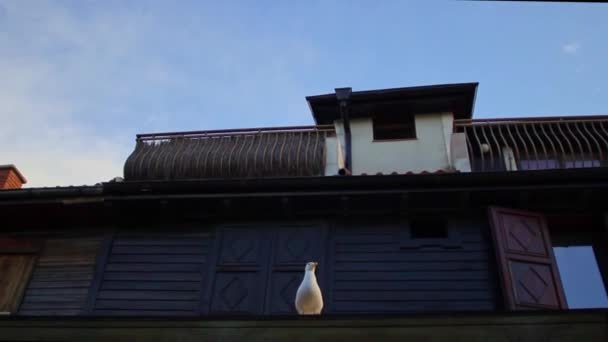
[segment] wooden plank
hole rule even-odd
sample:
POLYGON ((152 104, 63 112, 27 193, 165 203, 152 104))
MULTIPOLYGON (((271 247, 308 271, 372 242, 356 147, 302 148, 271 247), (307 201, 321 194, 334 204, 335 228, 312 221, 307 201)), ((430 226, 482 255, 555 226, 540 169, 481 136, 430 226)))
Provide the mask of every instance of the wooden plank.
POLYGON ((477 290, 471 291, 414 291, 410 290, 358 291, 343 291, 334 292, 334 302, 346 301, 351 302, 367 302, 371 301, 376 302, 397 301, 408 302, 431 301, 445 301, 456 300, 460 301, 477 300, 484 300, 488 301, 493 300, 494 296, 488 291, 481 291, 477 290))
POLYGON ((434 311, 440 312, 461 311, 488 311, 495 310, 495 304, 490 301, 486 301, 482 300, 478 301, 469 300, 467 301, 443 301, 409 302, 389 301, 377 302, 379 301, 357 302, 338 302, 334 303, 334 312, 339 313, 398 313, 434 311))
POLYGON ((182 281, 201 281, 201 273, 173 272, 166 272, 162 273, 156 272, 106 272, 104 275, 104 280, 117 280, 144 281, 175 281, 173 282, 182 281))
POLYGON ((206 263, 206 256, 198 254, 194 255, 188 255, 139 255, 112 254, 109 259, 110 263, 206 263))
POLYGON ((450 291, 465 290, 483 290, 487 291, 489 287, 487 279, 479 280, 451 280, 433 281, 425 280, 421 281, 411 280, 389 280, 381 281, 375 280, 348 281, 335 281, 334 286, 334 291, 351 290, 368 290, 372 291, 393 290, 414 290, 429 291, 446 290, 450 291))
POLYGON ((26 292, 26 297, 35 296, 49 296, 54 295, 58 296, 67 295, 86 295, 89 289, 88 286, 84 287, 79 287, 81 288, 71 286, 73 287, 67 288, 62 288, 56 289, 58 288, 32 289, 30 286, 26 292))
POLYGON ((56 309, 34 310, 22 310, 18 311, 20 316, 77 316, 83 314, 83 310, 79 309, 56 309))
POLYGON ((103 300, 107 299, 110 300, 114 299, 119 300, 125 299, 132 300, 181 300, 198 301, 200 295, 198 291, 147 291, 139 290, 131 291, 125 290, 121 291, 111 290, 103 290, 98 293, 98 300, 103 300))
POLYGON ((476 270, 474 271, 463 272, 457 271, 433 271, 429 272, 425 271, 403 271, 393 272, 381 271, 363 272, 357 271, 335 272, 335 279, 338 280, 350 281, 367 280, 388 281, 392 280, 396 281, 423 280, 427 280, 444 281, 457 279, 466 280, 488 280, 490 276, 489 270, 476 270))
POLYGON ((120 316, 148 317, 155 316, 161 317, 184 316, 198 316, 197 312, 189 310, 169 310, 165 309, 159 310, 132 310, 100 309, 96 309, 94 313, 96 317, 97 316, 107 316, 111 317, 120 316))
POLYGON ((78 294, 69 292, 61 295, 57 294, 53 295, 31 295, 24 298, 23 304, 33 304, 37 302, 43 302, 47 303, 54 302, 80 302, 84 303, 87 297, 87 294, 78 294))
MULTIPOLYGON (((355 245, 336 245, 335 248, 336 253, 370 253, 379 252, 381 253, 398 251, 400 250, 398 242, 391 244, 387 244, 367 245, 363 244, 355 245)), ((454 249, 449 249, 442 247, 426 247, 415 251, 421 253, 427 252, 431 253, 445 251, 471 251, 484 252, 490 249, 486 246, 481 244, 469 243, 462 243, 462 248, 454 249)))
POLYGON ((111 263, 106 265, 106 271, 111 272, 117 271, 128 272, 200 272, 205 266, 202 264, 183 264, 179 263, 173 264, 168 263, 166 264, 140 263, 111 263))
POLYGON ((101 288, 103 290, 151 290, 174 291, 199 290, 201 285, 198 281, 183 282, 163 281, 146 282, 134 281, 103 281, 101 288))
POLYGON ((36 274, 55 274, 59 272, 66 273, 88 273, 93 271, 95 265, 77 266, 72 266, 63 264, 55 266, 43 266, 39 261, 36 266, 36 274))
POLYGON ((443 250, 445 251, 422 252, 414 251, 398 251, 375 253, 367 253, 363 252, 351 253, 337 253, 336 257, 336 261, 341 262, 355 262, 359 261, 370 262, 384 262, 407 261, 427 262, 446 261, 476 261, 488 259, 489 253, 477 251, 443 250))
POLYGON ((181 239, 171 238, 157 238, 155 239, 144 237, 138 238, 120 238, 115 240, 114 246, 197 246, 201 247, 208 246, 209 243, 207 239, 193 238, 185 238, 181 239))
POLYGON ((333 267, 336 272, 345 271, 459 271, 480 270, 484 270, 488 269, 488 263, 484 261, 479 262, 469 261, 471 262, 451 261, 447 260, 442 262, 368 262, 336 262, 333 267))
POLYGON ((198 308, 198 301, 181 301, 169 300, 165 301, 155 300, 102 300, 98 299, 96 303, 96 311, 102 309, 117 309, 140 310, 172 310, 193 311, 198 308))
MULTIPOLYGON (((404 315, 389 317, 335 317, 324 319, 294 317, 273 319, 240 319, 233 317, 226 321, 202 320, 195 316, 184 319, 139 319, 135 317, 121 317, 117 319, 80 318, 59 319, 37 318, 33 320, 1 320, 0 325, 3 341, 112 341, 116 342, 135 341, 170 341, 189 342, 212 341, 246 341, 250 342, 267 341, 314 342, 375 341, 389 342, 406 341, 418 342, 425 341, 470 341, 474 342, 499 341, 535 342, 540 341, 564 341, 605 342, 608 338, 607 316, 605 312, 567 312, 551 315, 513 315, 466 312, 462 314, 418 315, 404 315)), ((152 315, 140 310, 138 316, 152 315)), ((110 311, 111 316, 120 311, 110 311)))
POLYGON ((46 310, 44 309, 57 310, 69 309, 72 310, 82 310, 84 301, 64 301, 62 302, 39 302, 27 303, 25 302, 21 304, 20 310, 28 311, 29 310, 46 310))
POLYGON ((89 281, 93 279, 93 274, 89 273, 84 274, 80 272, 62 272, 60 273, 54 273, 40 274, 34 273, 32 280, 33 282, 42 281, 89 281))
POLYGON ((137 245, 135 246, 115 246, 112 248, 112 252, 114 255, 119 254, 175 254, 179 255, 184 254, 198 255, 207 253, 207 247, 195 246, 178 246, 171 245, 151 246, 141 246, 137 245))
POLYGON ((395 233, 387 234, 351 235, 338 235, 334 236, 334 240, 337 245, 378 245, 393 244, 397 245, 396 238, 396 231, 395 233))
POLYGON ((39 266, 44 267, 91 267, 95 264, 92 260, 84 259, 78 259, 75 258, 71 259, 46 259, 38 263, 39 266))
POLYGON ((73 288, 86 287, 90 286, 90 281, 31 281, 28 285, 28 289, 37 289, 58 288, 73 288))

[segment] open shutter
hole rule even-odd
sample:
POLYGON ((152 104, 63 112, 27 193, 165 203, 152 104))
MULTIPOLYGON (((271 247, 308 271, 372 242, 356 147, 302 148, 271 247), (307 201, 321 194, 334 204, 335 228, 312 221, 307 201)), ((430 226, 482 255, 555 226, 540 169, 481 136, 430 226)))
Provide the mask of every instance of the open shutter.
POLYGON ((13 314, 16 312, 21 300, 28 281, 33 268, 36 255, 35 253, 39 250, 39 244, 34 241, 28 240, 0 237, 0 315, 13 314))
POLYGON ((515 310, 538 309, 563 309, 567 307, 557 267, 554 256, 545 218, 542 214, 518 210, 492 207, 490 213, 492 230, 503 292, 508 309, 515 310))

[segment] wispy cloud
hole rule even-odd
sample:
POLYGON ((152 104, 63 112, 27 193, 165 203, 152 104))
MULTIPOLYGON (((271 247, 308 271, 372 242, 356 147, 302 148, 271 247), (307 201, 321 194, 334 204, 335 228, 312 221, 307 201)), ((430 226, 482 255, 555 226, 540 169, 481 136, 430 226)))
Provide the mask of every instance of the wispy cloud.
POLYGON ((562 45, 562 52, 569 55, 576 55, 580 53, 581 48, 581 44, 578 42, 572 42, 562 45))
POLYGON ((122 161, 128 153, 128 148, 112 137, 99 134, 94 126, 81 119, 86 109, 93 101, 85 89, 94 80, 104 81, 103 74, 107 72, 108 63, 99 68, 90 63, 97 58, 120 55, 122 49, 120 44, 108 44, 95 47, 96 42, 114 39, 124 43, 128 36, 122 39, 101 22, 96 22, 84 31, 65 10, 40 2, 33 6, 16 2, 0 2, 0 92, 0 163, 15 163, 29 181, 27 186, 46 186, 94 184, 122 174, 122 161))
POLYGON ((122 165, 133 147, 133 136, 138 132, 257 126, 280 120, 277 124, 299 124, 308 119, 302 97, 305 93, 293 79, 294 69, 315 61, 318 57, 311 45, 288 36, 259 37, 249 32, 249 25, 221 25, 212 10, 189 11, 179 6, 157 4, 142 6, 121 2, 110 2, 106 7, 86 2, 0 1, 0 136, 0 164, 15 163, 29 180, 28 186, 44 186, 93 184, 122 175, 122 165), (287 99, 280 103, 259 100, 271 96, 287 99))

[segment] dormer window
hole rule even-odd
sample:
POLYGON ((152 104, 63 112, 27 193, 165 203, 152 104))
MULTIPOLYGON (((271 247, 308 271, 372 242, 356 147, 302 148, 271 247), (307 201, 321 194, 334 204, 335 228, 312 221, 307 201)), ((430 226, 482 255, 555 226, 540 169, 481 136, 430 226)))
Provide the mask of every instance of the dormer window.
POLYGON ((375 116, 373 119, 373 137, 374 141, 401 140, 416 139, 415 119, 414 115, 384 115, 382 116, 375 116))

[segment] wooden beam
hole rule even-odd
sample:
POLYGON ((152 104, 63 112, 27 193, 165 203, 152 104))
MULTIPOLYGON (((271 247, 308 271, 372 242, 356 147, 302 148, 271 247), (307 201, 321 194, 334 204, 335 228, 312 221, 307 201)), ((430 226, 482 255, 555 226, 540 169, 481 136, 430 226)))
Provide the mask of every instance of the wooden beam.
POLYGON ((93 318, 57 319, 40 318, 29 320, 25 318, 13 319, 0 319, 0 328, 3 340, 20 341, 110 341, 117 342, 138 340, 153 341, 243 341, 288 341, 292 342, 369 341, 397 342, 402 341, 415 342, 430 341, 517 341, 521 342, 552 341, 555 337, 566 336, 567 341, 603 342, 608 340, 608 314, 605 310, 552 312, 531 312, 515 314, 472 314, 468 313, 435 315, 388 316, 383 315, 302 317, 294 316, 277 319, 267 318, 235 319, 230 317, 222 319, 173 319, 166 317, 145 320, 126 317, 97 319, 93 318))

